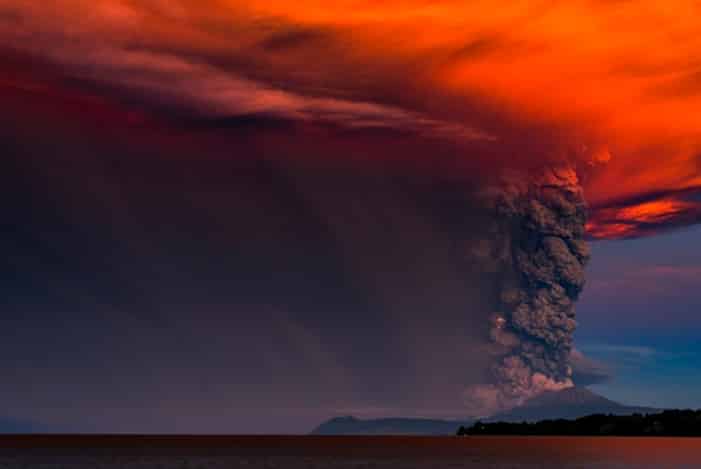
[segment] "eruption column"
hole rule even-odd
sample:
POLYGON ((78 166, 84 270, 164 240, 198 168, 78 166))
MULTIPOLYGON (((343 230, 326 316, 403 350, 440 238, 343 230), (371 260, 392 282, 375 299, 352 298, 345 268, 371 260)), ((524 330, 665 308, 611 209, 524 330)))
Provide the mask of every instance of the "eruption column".
POLYGON ((497 410, 512 407, 544 391, 564 389, 573 385, 570 361, 573 344, 573 334, 576 327, 574 304, 584 285, 584 268, 589 258, 589 249, 583 238, 585 229, 586 207, 576 173, 570 168, 549 168, 538 177, 525 182, 524 178, 509 180, 502 185, 495 199, 498 237, 501 269, 499 273, 498 312, 492 315, 490 322, 490 339, 496 345, 498 360, 492 367, 497 410))

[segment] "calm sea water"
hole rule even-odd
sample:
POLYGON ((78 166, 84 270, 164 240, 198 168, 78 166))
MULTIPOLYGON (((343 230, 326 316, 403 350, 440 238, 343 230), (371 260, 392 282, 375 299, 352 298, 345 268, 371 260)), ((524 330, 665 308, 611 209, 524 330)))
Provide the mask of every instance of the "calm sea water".
POLYGON ((701 439, 672 438, 504 437, 222 437, 209 438, 173 437, 146 438, 124 437, 63 437, 59 440, 48 438, 16 441, 0 438, 0 468, 63 469, 115 469, 119 468, 140 469, 224 469, 228 468, 267 469, 347 469, 396 468, 408 469, 471 468, 539 468, 544 469, 577 468, 586 469, 611 468, 701 468, 701 439))

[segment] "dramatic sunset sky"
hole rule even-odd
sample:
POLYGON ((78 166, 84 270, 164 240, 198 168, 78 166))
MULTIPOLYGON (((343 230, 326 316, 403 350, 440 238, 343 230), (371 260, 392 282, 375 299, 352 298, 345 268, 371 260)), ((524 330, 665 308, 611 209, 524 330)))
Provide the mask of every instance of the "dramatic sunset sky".
POLYGON ((443 390, 419 389, 423 381, 460 372, 448 344, 459 343, 450 318, 442 325, 428 325, 424 312, 398 314, 415 287, 435 282, 415 304, 455 310, 465 307, 449 258, 447 227, 458 226, 456 208, 483 182, 507 167, 522 170, 563 163, 577 169, 590 210, 587 231, 593 253, 578 311, 576 345, 611 377, 592 386, 603 395, 626 403, 670 407, 701 407, 701 249, 701 38, 701 3, 694 0, 642 1, 272 0, 0 0, 0 140, 3 149, 0 311, 2 315, 0 416, 57 430, 100 431, 306 431, 323 418, 342 413, 369 416, 404 412, 420 403, 423 415, 455 415, 455 407, 442 404, 443 390), (404 402, 384 380, 413 391, 404 402), (377 304, 392 305, 382 318, 370 313, 377 304), (329 388, 317 391, 320 372, 329 388))

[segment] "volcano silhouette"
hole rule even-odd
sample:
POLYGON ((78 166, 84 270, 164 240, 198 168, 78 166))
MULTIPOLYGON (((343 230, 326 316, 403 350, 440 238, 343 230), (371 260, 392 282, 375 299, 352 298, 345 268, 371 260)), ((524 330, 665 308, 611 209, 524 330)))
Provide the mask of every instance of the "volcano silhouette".
POLYGON ((550 419, 573 419, 594 414, 628 415, 636 413, 650 413, 659 411, 659 409, 645 407, 629 406, 610 400, 583 387, 572 387, 558 391, 545 392, 527 401, 522 405, 507 412, 500 413, 483 420, 488 421, 502 421, 509 422, 534 421, 550 419))

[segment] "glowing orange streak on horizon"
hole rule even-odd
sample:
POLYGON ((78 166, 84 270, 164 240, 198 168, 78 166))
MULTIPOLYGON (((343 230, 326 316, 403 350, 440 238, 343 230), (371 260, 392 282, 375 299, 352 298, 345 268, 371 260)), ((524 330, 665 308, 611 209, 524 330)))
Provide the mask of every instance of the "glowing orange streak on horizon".
POLYGON ((595 213, 591 220, 587 224, 587 232, 594 238, 612 239, 629 237, 639 234, 639 225, 662 226, 666 222, 688 213, 701 213, 701 208, 698 203, 678 198, 669 197, 620 208, 603 209, 595 213))

